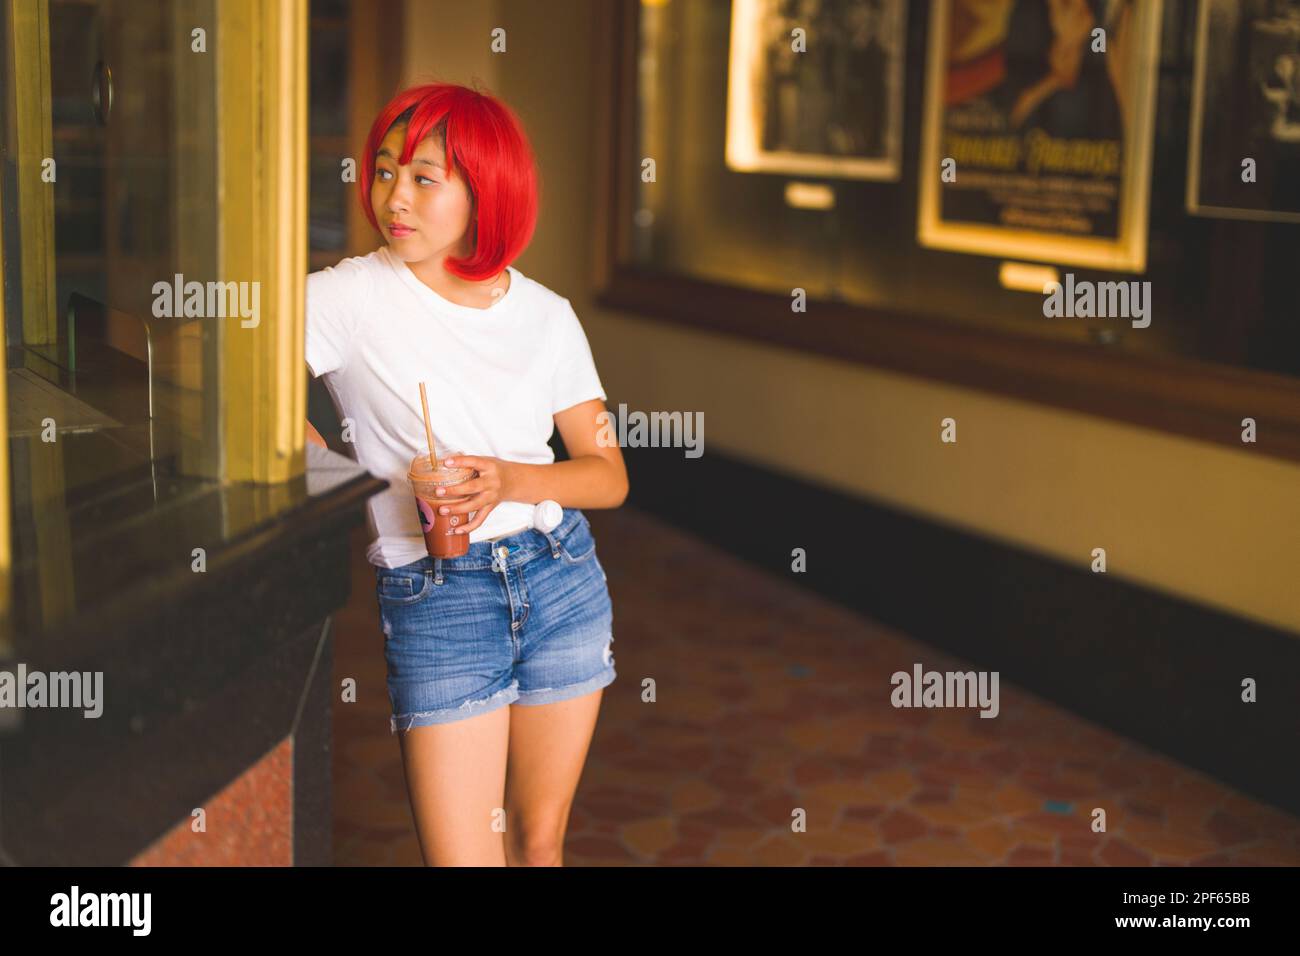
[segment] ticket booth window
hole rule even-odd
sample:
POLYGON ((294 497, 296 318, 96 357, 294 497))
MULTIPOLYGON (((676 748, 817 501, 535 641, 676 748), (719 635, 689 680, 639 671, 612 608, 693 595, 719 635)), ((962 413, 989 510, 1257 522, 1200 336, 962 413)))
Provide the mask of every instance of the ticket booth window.
MULTIPOLYGON (((5 0, 0 5, 0 257, 6 361, 0 426, 6 430, 7 476, 3 564, 33 575, 24 619, 48 624, 72 610, 89 584, 67 570, 96 535, 134 521, 165 521, 170 509, 236 482, 286 487, 304 474, 305 370, 302 355, 303 278, 307 271, 308 3, 304 0, 174 0, 145 4, 121 0, 5 0)), ((228 538, 258 515, 221 515, 217 532, 228 538)))

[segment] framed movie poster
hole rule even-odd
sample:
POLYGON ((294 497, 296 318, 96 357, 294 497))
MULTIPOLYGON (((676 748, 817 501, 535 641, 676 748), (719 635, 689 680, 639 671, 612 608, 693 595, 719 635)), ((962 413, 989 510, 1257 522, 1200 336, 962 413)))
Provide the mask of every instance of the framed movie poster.
POLYGON ((906 4, 897 0, 734 0, 731 11, 725 157, 726 166, 732 170, 875 180, 897 180, 900 174, 901 124, 906 4))
POLYGON ((1300 0, 1202 0, 1198 13, 1196 62, 1188 156, 1187 209, 1191 214, 1227 218, 1300 222, 1300 0))
POLYGON ((933 248, 1130 272, 1145 271, 1155 88, 1161 0, 933 0, 921 155, 919 242, 933 248))

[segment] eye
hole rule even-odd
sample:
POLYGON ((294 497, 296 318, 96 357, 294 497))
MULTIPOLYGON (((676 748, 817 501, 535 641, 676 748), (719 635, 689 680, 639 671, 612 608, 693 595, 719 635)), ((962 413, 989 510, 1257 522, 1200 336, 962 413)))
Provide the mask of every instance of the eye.
POLYGON ((437 184, 437 182, 427 177, 417 176, 417 180, 423 179, 425 181, 435 185, 437 184))

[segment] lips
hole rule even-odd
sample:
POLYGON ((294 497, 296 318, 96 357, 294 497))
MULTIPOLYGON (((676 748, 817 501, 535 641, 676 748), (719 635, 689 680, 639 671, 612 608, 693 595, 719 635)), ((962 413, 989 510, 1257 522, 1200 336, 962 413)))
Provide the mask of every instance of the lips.
POLYGON ((408 226, 390 223, 388 226, 389 233, 395 237, 403 237, 412 234, 415 230, 408 226))

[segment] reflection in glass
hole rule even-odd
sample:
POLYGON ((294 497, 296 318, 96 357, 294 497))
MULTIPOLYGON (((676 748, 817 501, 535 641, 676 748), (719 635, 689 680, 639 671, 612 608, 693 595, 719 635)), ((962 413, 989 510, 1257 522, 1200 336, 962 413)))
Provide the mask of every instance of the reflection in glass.
MULTIPOLYGON (((12 306, 6 331, 9 383, 16 400, 9 405, 11 436, 25 435, 51 418, 55 434, 95 432, 92 445, 104 462, 118 462, 122 474, 147 464, 150 472, 215 476, 219 445, 215 367, 218 330, 212 317, 169 314, 159 306, 159 285, 217 280, 216 127, 214 57, 195 48, 215 42, 212 0, 135 4, 114 0, 50 0, 46 47, 19 44, 11 87, 40 103, 44 85, 49 111, 19 111, 5 153, 19 182, 41 174, 46 141, 53 161, 52 238, 23 227, 26 219, 41 213, 27 194, 5 190, 4 218, 23 253, 6 260, 6 286, 12 306), (33 334, 42 271, 53 283, 48 334, 33 334), (208 34, 196 41, 195 28, 208 34)), ((81 480, 81 471, 69 461, 66 479, 70 489, 81 480)))
POLYGON ((236 320, 161 308, 160 288, 219 280, 214 0, 137 3, 126 0, 48 0, 48 21, 39 20, 43 3, 4 4, 4 74, 0 78, 3 143, 3 199, 6 374, 12 491, 14 567, 29 585, 14 595, 21 620, 50 623, 67 614, 78 594, 93 583, 72 570, 100 531, 213 486, 220 473, 220 397, 217 361, 221 323, 236 320))
MULTIPOLYGON (((891 0, 739 0, 732 4, 661 2, 630 4, 636 15, 635 89, 625 106, 632 112, 633 162, 625 164, 619 195, 632 200, 618 242, 620 262, 645 273, 698 280, 785 296, 803 288, 810 299, 839 300, 869 310, 1138 353, 1178 355, 1292 375, 1300 373, 1300 334, 1292 318, 1300 307, 1300 285, 1290 280, 1297 236, 1294 223, 1204 219, 1185 211, 1186 179, 1198 9, 1235 17, 1235 0, 1202 5, 1166 3, 1136 39, 1158 40, 1153 139, 1144 272, 1126 273, 1056 261, 1046 249, 1028 249, 1023 256, 928 248, 918 241, 920 187, 941 172, 921 160, 922 117, 933 23, 931 3, 906 3, 906 17, 890 18, 891 0), (1045 315, 1042 292, 1003 282, 1021 263, 1052 267, 1087 284, 1142 281, 1157 291, 1149 326, 1134 329, 1123 317, 1079 317, 1064 321, 1045 315), (902 54, 899 181, 871 180, 867 166, 845 157, 889 156, 878 119, 888 114, 888 100, 870 91, 888 89, 878 53, 902 54), (806 52, 792 50, 799 27, 805 30, 806 52), (737 33, 735 17, 748 12, 748 33, 737 33)), ((1053 32, 1040 0, 1010 0, 993 6, 1009 14, 1017 50, 1046 55, 1037 37, 1053 32)), ((1215 174, 1241 192, 1241 153, 1228 163, 1235 139, 1228 137, 1215 174)), ((1214 82, 1253 97, 1250 71, 1226 71, 1214 82)), ((1104 19, 1126 6, 1091 0, 1076 11, 1104 19)), ((1284 199, 1290 185, 1278 180, 1251 195, 1284 199)), ((1045 67, 1035 59, 1030 78, 1036 84, 1045 67)), ((961 12, 990 6, 952 1, 961 12)), ((1060 97, 1062 111, 1079 98, 1060 97)))

